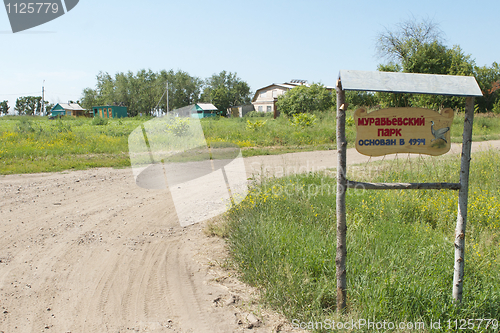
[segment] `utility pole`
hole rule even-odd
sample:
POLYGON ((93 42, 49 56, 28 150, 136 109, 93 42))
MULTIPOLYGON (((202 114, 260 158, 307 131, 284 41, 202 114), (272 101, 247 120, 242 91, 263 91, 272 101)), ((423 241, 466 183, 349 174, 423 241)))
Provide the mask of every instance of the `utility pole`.
POLYGON ((45 111, 44 100, 44 84, 45 80, 43 80, 42 89, 42 96, 41 105, 41 109, 40 111, 42 116, 45 116, 45 112, 43 111, 45 111))
POLYGON ((160 98, 160 100, 159 100, 157 105, 156 108, 155 108, 158 115, 160 114, 159 107, 160 104, 162 99, 165 94, 167 95, 166 97, 167 101, 167 114, 168 116, 169 107, 168 102, 168 83, 167 81, 166 88, 166 89, 163 94, 160 98))
POLYGON ((168 86, 168 82, 167 80, 166 87, 166 91, 167 97, 166 95, 167 107, 167 114, 168 116, 169 108, 169 101, 168 86))

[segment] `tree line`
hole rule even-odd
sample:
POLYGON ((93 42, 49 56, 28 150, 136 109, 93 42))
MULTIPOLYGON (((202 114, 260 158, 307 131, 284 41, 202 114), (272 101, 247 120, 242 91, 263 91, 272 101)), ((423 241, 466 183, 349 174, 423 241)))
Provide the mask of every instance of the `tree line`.
POLYGON ((163 114, 170 110, 201 102, 214 104, 225 117, 228 107, 250 103, 250 86, 234 73, 223 71, 204 80, 190 75, 186 72, 179 70, 175 72, 173 70, 156 72, 143 69, 134 74, 130 71, 126 73, 120 72, 112 76, 106 72, 101 72, 96 76, 97 82, 95 88, 88 88, 84 89, 81 100, 82 107, 90 110, 93 106, 108 105, 120 105, 128 107, 128 116, 145 115, 151 115, 158 111, 163 114), (168 94, 168 102, 166 97, 168 94))
MULTIPOLYGON (((16 99, 16 103, 14 109, 15 113, 19 115, 42 115, 43 111, 47 112, 54 106, 47 101, 43 101, 44 108, 42 110, 42 97, 38 96, 23 96, 16 99)), ((8 115, 10 107, 7 100, 3 100, 5 101, 0 102, 0 114, 8 115)))

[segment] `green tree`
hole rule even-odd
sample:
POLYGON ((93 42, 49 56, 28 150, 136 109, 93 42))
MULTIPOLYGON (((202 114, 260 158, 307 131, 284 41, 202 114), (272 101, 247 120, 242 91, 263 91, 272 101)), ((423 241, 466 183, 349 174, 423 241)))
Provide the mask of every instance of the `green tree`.
POLYGON ((150 114, 158 109, 164 113, 167 109, 167 103, 165 89, 168 81, 169 110, 170 110, 198 102, 200 95, 202 84, 202 80, 196 77, 190 76, 188 73, 181 71, 174 72, 173 70, 167 71, 156 72, 142 69, 135 74, 130 71, 126 73, 122 72, 115 74, 114 78, 107 73, 100 72, 96 77, 97 82, 95 88, 84 88, 81 99, 83 108, 89 109, 94 106, 103 105, 122 105, 127 107, 129 116, 135 116, 140 113, 145 114, 150 114))
POLYGON ((21 97, 17 98, 16 102, 15 111, 20 115, 33 115, 40 114, 41 110, 41 97, 29 96, 24 96, 26 97, 21 97))
POLYGON ((44 106, 45 114, 50 116, 50 113, 51 109, 56 105, 53 103, 48 102, 50 101, 44 101, 44 106))
POLYGON ((112 104, 115 100, 115 86, 114 81, 110 74, 106 72, 100 71, 97 76, 97 83, 96 88, 98 99, 98 105, 107 105, 112 104))
POLYGON ((421 49, 422 45, 435 43, 442 44, 442 32, 437 24, 430 20, 424 20, 420 22, 413 18, 397 24, 395 28, 391 29, 386 28, 386 30, 378 35, 376 48, 378 53, 381 58, 385 58, 394 63, 402 65, 407 62, 421 49))
POLYGON ((431 43, 420 44, 418 49, 414 51, 411 57, 407 58, 402 61, 402 67, 405 72, 414 73, 448 74, 451 68, 452 62, 452 57, 447 47, 435 41, 431 43))
POLYGON ((359 91, 346 91, 346 101, 349 106, 350 107, 354 108, 361 107, 365 107, 370 108, 376 106, 379 102, 375 94, 371 92, 359 91))
POLYGON ((147 72, 145 69, 139 71, 136 75, 135 79, 136 83, 137 91, 135 98, 137 102, 136 111, 137 113, 141 113, 144 115, 151 115, 158 101, 160 96, 159 87, 156 82, 157 74, 151 71, 150 68, 147 72))
POLYGON ((99 106, 98 101, 98 95, 96 90, 94 89, 89 88, 85 88, 82 95, 81 100, 81 106, 85 109, 90 110, 95 106, 99 106))
POLYGON ((123 105, 124 106, 128 106, 131 104, 132 92, 130 88, 130 80, 133 75, 131 72, 125 73, 120 72, 115 75, 114 82, 114 97, 113 104, 123 105))
POLYGON ((95 89, 89 88, 84 88, 81 99, 82 107, 86 109, 90 109, 95 106, 106 105, 111 105, 115 99, 115 84, 113 78, 107 73, 103 72, 99 72, 96 78, 97 81, 95 89))
POLYGON ((8 100, 3 100, 5 101, 0 102, 0 114, 4 114, 7 115, 9 111, 9 109, 8 100))
MULTIPOLYGON (((168 106, 169 110, 173 110, 199 102, 203 82, 200 78, 192 76, 186 72, 179 70, 175 73, 173 70, 167 71, 164 70, 159 73, 159 85, 164 90, 168 81, 168 93, 169 99, 168 106)), ((167 102, 166 97, 161 101, 160 108, 165 113, 167 109, 167 102)))
POLYGON ((491 67, 484 66, 475 68, 476 75, 476 79, 483 93, 483 97, 477 99, 478 108, 482 111, 489 111, 496 110, 500 111, 498 107, 500 104, 500 90, 497 85, 500 83, 500 67, 498 63, 494 62, 491 67), (495 108, 496 104, 498 106, 495 108))
MULTIPOLYGON (((379 64, 379 70, 386 71, 448 75, 476 75, 475 68, 475 63, 471 56, 464 53, 459 46, 449 48, 442 43, 441 31, 435 23, 427 21, 418 22, 414 19, 398 24, 395 30, 387 30, 379 35, 377 49, 380 56, 389 60, 387 64, 379 64)), ((376 96, 383 107, 409 106, 418 107, 426 107, 438 109, 447 107, 455 109, 463 109, 465 102, 464 98, 435 95, 422 95, 377 93, 376 96)))
POLYGON ((201 97, 202 101, 214 104, 224 117, 227 115, 227 110, 233 106, 242 105, 250 103, 250 87, 246 82, 237 77, 237 73, 223 71, 218 74, 214 74, 209 78, 205 80, 205 87, 201 97))
POLYGON ((335 103, 332 94, 323 85, 317 84, 313 84, 310 86, 302 85, 293 88, 284 94, 278 97, 278 100, 276 104, 277 109, 288 116, 291 116, 295 114, 319 112, 329 110, 335 103))

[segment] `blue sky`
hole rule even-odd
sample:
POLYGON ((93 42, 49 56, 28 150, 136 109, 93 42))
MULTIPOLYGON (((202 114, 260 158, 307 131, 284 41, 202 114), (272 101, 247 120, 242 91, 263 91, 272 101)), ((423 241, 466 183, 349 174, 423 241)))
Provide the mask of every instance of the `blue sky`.
POLYGON ((464 0, 375 1, 371 0, 349 1, 289 1, 189 0, 179 1, 81 0, 74 9, 53 21, 26 31, 13 34, 5 10, 0 9, 0 101, 8 99, 13 107, 18 96, 40 95, 42 84, 45 79, 46 99, 53 103, 79 99, 84 88, 95 86, 95 78, 99 71, 114 73, 150 69, 154 71, 179 69, 204 79, 223 70, 235 72, 250 85, 252 91, 272 83, 280 83, 293 79, 301 79, 333 86, 340 69, 375 70, 383 60, 376 56, 375 48, 377 34, 411 17, 431 19, 441 27, 448 46, 458 45, 482 67, 500 61, 500 45, 498 41, 500 0, 481 1, 479 5, 464 0))

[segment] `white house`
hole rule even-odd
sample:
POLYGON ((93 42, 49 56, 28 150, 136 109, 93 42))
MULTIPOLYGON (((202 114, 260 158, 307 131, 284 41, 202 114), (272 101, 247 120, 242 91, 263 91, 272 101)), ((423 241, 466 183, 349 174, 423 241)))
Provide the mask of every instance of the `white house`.
MULTIPOLYGON (((310 86, 306 80, 291 80, 290 82, 279 84, 274 83, 268 86, 261 88, 256 91, 254 96, 252 102, 256 111, 265 112, 274 112, 274 108, 275 102, 277 98, 293 88, 301 85, 310 86)), ((332 87, 325 87, 329 90, 335 89, 332 87)))

